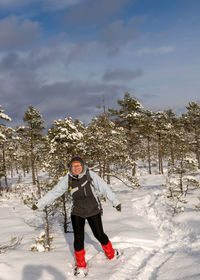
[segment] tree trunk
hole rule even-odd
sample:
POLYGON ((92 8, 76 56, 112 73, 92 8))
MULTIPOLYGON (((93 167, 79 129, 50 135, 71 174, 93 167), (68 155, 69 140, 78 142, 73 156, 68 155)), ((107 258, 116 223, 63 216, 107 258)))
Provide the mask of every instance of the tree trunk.
POLYGON ((200 169, 200 151, 197 151, 197 156, 196 154, 197 158, 198 164, 198 169, 200 169))
POLYGON ((49 227, 48 212, 47 208, 46 206, 44 212, 45 210, 45 217, 46 227, 45 225, 46 231, 46 240, 48 247, 48 251, 50 251, 50 244, 51 246, 50 241, 50 234, 49 227))
MULTIPOLYGON (((129 132, 128 137, 129 141, 128 142, 129 144, 127 145, 130 145, 130 150, 133 150, 131 149, 132 145, 133 141, 134 141, 134 133, 132 123, 129 123, 129 127, 128 130, 129 130, 128 134, 129 132)), ((134 165, 134 167, 132 169, 132 176, 134 177, 136 174, 136 165, 134 165)), ((135 158, 133 154, 132 156, 134 161, 135 161, 135 158)))
POLYGON ((170 137, 170 148, 171 160, 173 166, 174 164, 174 147, 172 137, 170 137))
POLYGON ((180 188, 182 194, 183 192, 183 158, 182 156, 180 163, 180 188))
POLYGON ((23 173, 24 177, 26 176, 26 172, 25 167, 21 168, 23 169, 23 173))
POLYGON ((105 179, 106 167, 106 160, 104 160, 103 165, 103 179, 105 179))
POLYGON ((15 167, 16 173, 19 174, 18 167, 18 165, 16 161, 15 167))
POLYGON ((11 178, 13 178, 13 157, 11 157, 10 168, 11 178))
POLYGON ((3 162, 3 170, 4 174, 5 182, 6 191, 8 192, 9 190, 7 178, 6 162, 5 155, 5 150, 4 143, 2 148, 3 162))
POLYGON ((39 179, 37 176, 37 185, 38 193, 38 197, 41 198, 41 189, 39 179))
POLYGON ((99 161, 99 175, 101 178, 102 174, 102 167, 100 159, 99 161))
POLYGON ((35 159, 33 149, 34 149, 33 140, 33 135, 31 130, 31 141, 30 139, 31 143, 31 163, 32 175, 32 179, 33 185, 36 185, 36 181, 35 170, 35 159))
POLYGON ((158 138, 158 152, 159 166, 159 173, 163 174, 163 157, 162 148, 161 137, 159 133, 158 138))
POLYGON ((1 177, 0 178, 0 196, 2 196, 2 190, 1 177))
POLYGON ((135 176, 136 174, 136 167, 135 165, 132 169, 132 176, 135 176))
POLYGON ((38 168, 36 166, 35 171, 35 175, 37 179, 38 177, 38 168))
POLYGON ((62 196, 63 205, 64 215, 64 232, 67 233, 67 215, 66 202, 66 198, 65 194, 63 195, 62 196))
MULTIPOLYGON (((135 163, 132 169, 132 175, 133 177, 136 176, 136 165, 135 163)), ((136 161, 135 158, 135 156, 133 156, 134 163, 136 161)))
POLYGON ((195 128, 195 132, 196 146, 196 158, 198 162, 198 167, 200 170, 200 146, 198 136, 195 128))
POLYGON ((110 174, 109 176, 110 172, 110 167, 108 162, 107 165, 107 172, 106 170, 107 174, 107 184, 110 184, 110 174))
POLYGON ((147 137, 147 145, 148 159, 148 164, 149 174, 152 174, 151 169, 151 157, 150 142, 150 137, 147 137))

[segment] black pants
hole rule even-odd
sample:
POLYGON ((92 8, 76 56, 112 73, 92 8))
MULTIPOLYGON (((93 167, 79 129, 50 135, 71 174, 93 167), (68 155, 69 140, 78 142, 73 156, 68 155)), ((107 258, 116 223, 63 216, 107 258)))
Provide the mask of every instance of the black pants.
POLYGON ((106 234, 104 233, 102 224, 101 215, 100 213, 96 215, 91 217, 85 218, 80 217, 75 215, 71 215, 71 219, 74 233, 74 247, 75 251, 79 251, 83 249, 84 247, 84 233, 85 222, 86 218, 92 231, 97 240, 102 244, 100 245, 107 245, 109 241, 109 240, 106 234))

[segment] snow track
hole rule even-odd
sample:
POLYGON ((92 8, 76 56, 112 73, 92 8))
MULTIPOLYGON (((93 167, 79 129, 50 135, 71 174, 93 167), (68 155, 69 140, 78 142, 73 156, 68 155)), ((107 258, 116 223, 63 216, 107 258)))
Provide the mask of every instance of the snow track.
POLYGON ((135 279, 133 278, 137 273, 138 266, 140 266, 140 260, 143 259, 146 253, 145 252, 143 249, 135 248, 136 249, 130 248, 129 249, 127 253, 125 249, 124 255, 117 265, 117 269, 110 278, 107 279, 111 280, 124 279, 122 280, 135 279))
POLYGON ((146 280, 153 280, 158 279, 158 273, 161 268, 173 257, 176 251, 182 248, 185 244, 187 245, 190 238, 190 232, 189 228, 177 223, 173 222, 170 210, 166 204, 163 195, 163 189, 158 187, 157 186, 156 191, 149 192, 149 189, 143 190, 143 195, 141 194, 140 198, 134 199, 132 201, 135 208, 136 212, 142 216, 146 216, 150 222, 154 227, 159 236, 158 240, 154 244, 155 248, 158 247, 157 249, 153 250, 146 256, 144 258, 140 258, 141 264, 137 268, 136 273, 129 279, 146 280))
MULTIPOLYGON (((125 249, 122 258, 117 265, 118 267, 109 280, 121 279, 122 280, 134 279, 141 280, 152 280, 159 279, 159 273, 163 266, 169 262, 173 258, 177 251, 182 250, 182 248, 190 242, 191 232, 188 226, 177 223, 174 222, 171 214, 171 210, 166 204, 163 195, 163 188, 158 186, 151 188, 146 188, 137 191, 138 193, 131 201, 134 215, 140 215, 142 220, 145 216, 152 226, 157 234, 157 239, 132 239, 132 247, 125 249)), ((119 237, 119 242, 118 247, 124 246, 119 237)), ((125 247, 129 244, 131 243, 124 243, 125 247)), ((113 241, 118 241, 115 237, 113 241)))

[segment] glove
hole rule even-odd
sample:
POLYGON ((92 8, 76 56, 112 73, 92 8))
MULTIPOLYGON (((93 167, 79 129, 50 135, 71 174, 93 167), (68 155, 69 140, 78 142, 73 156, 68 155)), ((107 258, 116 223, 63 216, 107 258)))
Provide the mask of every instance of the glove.
POLYGON ((33 204, 32 206, 32 210, 37 210, 38 208, 36 204, 33 204))
POLYGON ((121 204, 120 204, 115 207, 117 211, 121 212, 121 204))

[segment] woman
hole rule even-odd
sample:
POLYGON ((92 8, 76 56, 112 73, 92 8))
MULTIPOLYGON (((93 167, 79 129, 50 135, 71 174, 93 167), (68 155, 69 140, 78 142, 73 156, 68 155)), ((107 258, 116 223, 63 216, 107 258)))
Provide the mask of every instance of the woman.
POLYGON ((67 175, 62 178, 54 188, 38 201, 37 205, 34 205, 33 209, 41 208, 53 202, 54 200, 68 191, 72 199, 71 219, 74 233, 74 249, 76 261, 75 274, 76 275, 83 272, 85 275, 87 272, 86 267, 84 243, 84 232, 85 220, 87 220, 95 237, 100 243, 108 259, 112 259, 118 255, 118 251, 113 249, 112 245, 106 234, 104 232, 102 224, 101 215, 102 211, 100 201, 96 192, 97 191, 109 199, 117 210, 121 212, 121 204, 103 179, 98 176, 95 172, 89 171, 82 158, 76 156, 72 158, 69 164, 69 170, 67 175))

